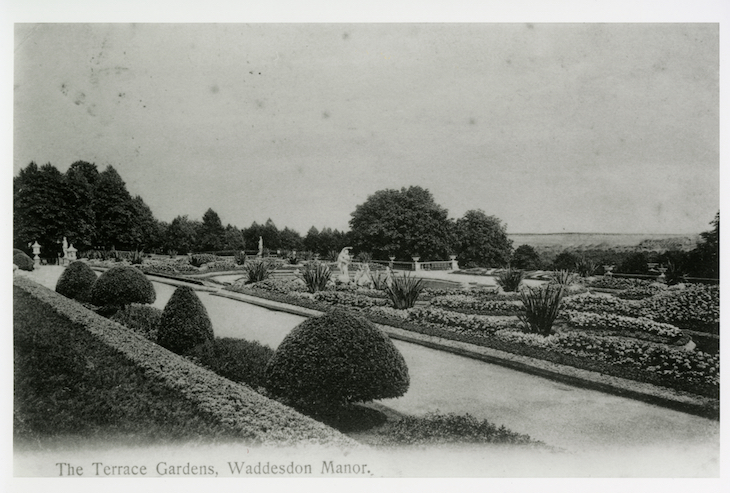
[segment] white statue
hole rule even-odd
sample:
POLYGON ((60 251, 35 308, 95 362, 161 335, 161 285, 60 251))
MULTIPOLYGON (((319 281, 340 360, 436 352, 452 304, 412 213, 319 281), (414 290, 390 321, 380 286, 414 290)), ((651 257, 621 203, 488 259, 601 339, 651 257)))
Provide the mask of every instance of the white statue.
POLYGON ((64 235, 63 240, 63 249, 64 257, 66 257, 69 246, 67 240, 67 239, 64 235))
POLYGON ((353 247, 344 247, 338 256, 337 261, 337 266, 341 273, 339 277, 340 281, 344 283, 349 283, 350 280, 349 277, 348 267, 351 262, 352 257, 350 255, 349 250, 353 247))
POLYGON ((258 244, 258 256, 261 257, 263 256, 263 240, 262 236, 260 236, 258 244))
POLYGON ((358 286, 363 287, 374 288, 374 283, 370 271, 369 264, 363 264, 358 270, 354 278, 354 283, 358 286))

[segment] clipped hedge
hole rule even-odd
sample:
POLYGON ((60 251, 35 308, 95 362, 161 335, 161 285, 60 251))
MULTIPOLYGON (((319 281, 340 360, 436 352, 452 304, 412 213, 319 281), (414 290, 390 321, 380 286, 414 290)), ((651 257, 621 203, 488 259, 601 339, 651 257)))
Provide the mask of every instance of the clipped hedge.
POLYGON ((184 354, 198 364, 213 371, 217 374, 235 382, 247 384, 255 389, 265 386, 265 368, 274 353, 273 349, 256 341, 249 341, 244 339, 226 338, 216 338, 212 341, 199 345, 184 354))
POLYGON ((272 395, 282 398, 304 408, 326 408, 384 398, 399 397, 407 391, 410 381, 405 361, 388 336, 366 319, 337 309, 322 316, 305 320, 291 331, 278 348, 266 369, 266 388, 272 395))
POLYGON ((205 264, 215 261, 219 259, 214 255, 208 254, 193 254, 190 259, 190 264, 196 267, 200 267, 205 264))
POLYGON ((201 410, 212 415, 231 430, 232 436, 241 437, 251 444, 284 446, 317 444, 351 449, 361 447, 359 443, 324 425, 256 392, 248 387, 235 383, 212 372, 151 342, 120 325, 102 317, 74 302, 22 276, 14 277, 14 284, 41 302, 49 305, 58 313, 84 328, 104 343, 114 348, 134 362, 145 374, 147 378, 160 380, 169 388, 181 394, 201 410))
POLYGON ((138 304, 131 304, 118 311, 109 318, 140 334, 151 341, 157 341, 157 336, 159 325, 162 315, 162 310, 150 305, 138 304))
POLYGON ((34 271, 34 263, 32 259, 22 251, 14 251, 13 258, 13 263, 18 266, 19 269, 27 271, 34 271))
POLYGON ((97 279, 97 275, 85 262, 75 261, 70 264, 62 273, 57 282, 55 290, 60 294, 72 299, 83 302, 89 301, 91 297, 91 290, 97 279))
POLYGON ((206 309, 192 288, 185 286, 181 286, 176 289, 164 309, 159 324, 157 339, 158 344, 176 353, 181 354, 200 344, 212 341, 214 337, 213 328, 206 309))
POLYGON ((156 298, 156 293, 151 282, 138 268, 126 266, 117 266, 110 269, 101 274, 94 284, 91 290, 91 303, 98 306, 124 306, 132 303, 153 304, 156 298))

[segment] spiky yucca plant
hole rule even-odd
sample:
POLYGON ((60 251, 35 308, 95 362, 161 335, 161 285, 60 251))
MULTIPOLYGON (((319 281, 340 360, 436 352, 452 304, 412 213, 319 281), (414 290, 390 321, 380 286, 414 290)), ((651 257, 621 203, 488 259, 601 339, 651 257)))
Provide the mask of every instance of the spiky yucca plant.
POLYGON ((524 271, 517 269, 512 269, 511 267, 497 274, 496 280, 497 284, 502 288, 504 292, 515 292, 519 287, 524 277, 524 271))
POLYGON ((374 285, 374 288, 378 290, 383 290, 383 291, 387 289, 387 285, 388 277, 384 270, 372 270, 370 274, 374 285))
POLYGON ((534 288, 528 287, 520 292, 521 300, 525 308, 525 314, 519 316, 527 331, 545 335, 551 334, 553 324, 559 313, 560 305, 563 295, 564 286, 559 284, 549 284, 534 288))
POLYGON ((598 266, 594 261, 584 258, 580 258, 575 265, 575 269, 578 274, 583 277, 589 277, 595 274, 598 266))
POLYGON ((425 287, 423 279, 412 276, 404 272, 402 277, 393 277, 391 285, 386 287, 385 291, 391 301, 396 309, 405 309, 412 308, 421 292, 425 287))
POLYGON ((325 290, 328 283, 331 277, 331 270, 327 265, 318 261, 314 261, 306 264, 303 270, 298 273, 298 277, 304 281, 309 292, 312 293, 325 290))
POLYGON ((550 276, 550 280, 551 284, 559 285, 565 287, 569 286, 575 283, 577 279, 577 275, 569 270, 559 270, 554 272, 550 276))
POLYGON ((256 260, 243 265, 248 277, 247 283, 253 283, 262 281, 268 279, 272 271, 275 270, 276 266, 265 260, 256 260))

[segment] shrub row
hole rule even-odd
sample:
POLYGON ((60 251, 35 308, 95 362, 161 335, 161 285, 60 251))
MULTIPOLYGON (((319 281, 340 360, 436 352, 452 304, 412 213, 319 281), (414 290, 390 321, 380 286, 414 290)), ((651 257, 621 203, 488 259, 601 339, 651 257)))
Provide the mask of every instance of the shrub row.
POLYGON ((13 283, 42 302, 50 305, 59 313, 73 322, 79 324, 107 344, 115 348, 133 361, 152 378, 158 379, 170 388, 183 395, 203 411, 215 416, 235 433, 253 444, 272 445, 294 445, 302 443, 356 447, 357 443, 333 430, 253 391, 249 388, 226 379, 154 344, 120 325, 97 315, 81 306, 27 279, 17 277, 13 283))

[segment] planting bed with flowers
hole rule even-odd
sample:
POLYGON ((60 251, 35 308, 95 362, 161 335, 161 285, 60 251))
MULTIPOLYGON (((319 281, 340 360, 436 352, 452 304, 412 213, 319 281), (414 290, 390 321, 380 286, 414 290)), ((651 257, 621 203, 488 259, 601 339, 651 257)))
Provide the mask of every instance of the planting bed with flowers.
POLYGON ((499 293, 494 290, 426 290, 416 306, 405 310, 394 308, 390 300, 369 290, 333 285, 324 291, 309 295, 301 281, 268 280, 261 283, 233 285, 231 290, 324 311, 337 306, 357 311, 374 322, 444 338, 462 341, 620 377, 636 380, 712 398, 719 397, 719 355, 691 349, 686 344, 691 340, 684 329, 709 330, 719 325, 719 288, 701 285, 677 288, 654 287, 645 280, 598 278, 588 283, 588 289, 609 287, 617 292, 629 291, 628 299, 608 294, 581 294, 585 289, 566 289, 551 334, 543 335, 531 332, 520 318, 525 309, 518 293, 499 293), (641 298, 632 294, 638 291, 655 294, 641 298))

